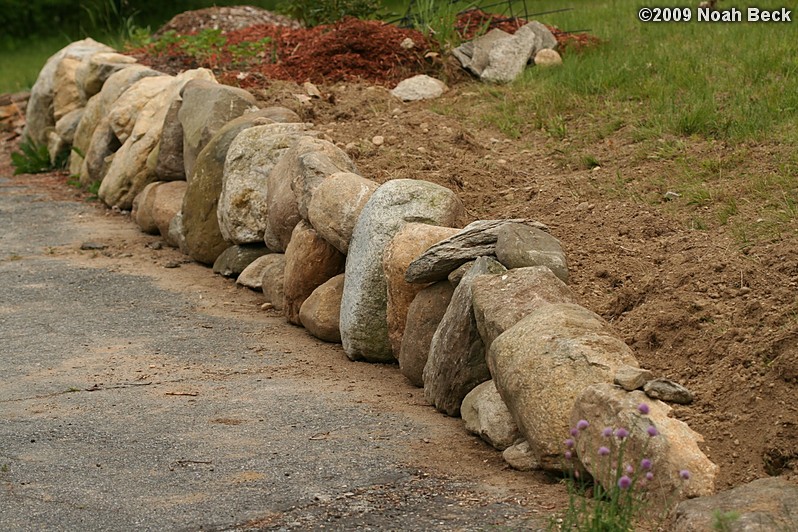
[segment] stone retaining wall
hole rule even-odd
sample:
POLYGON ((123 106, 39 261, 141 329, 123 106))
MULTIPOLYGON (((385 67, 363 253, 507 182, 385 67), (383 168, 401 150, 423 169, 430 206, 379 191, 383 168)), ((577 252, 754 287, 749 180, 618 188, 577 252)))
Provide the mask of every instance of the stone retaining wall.
POLYGON ((672 500, 712 494, 717 468, 697 447, 702 438, 684 423, 668 417, 667 392, 650 392, 653 375, 640 369, 633 353, 602 318, 581 306, 568 286, 568 263, 559 243, 543 224, 530 220, 468 220, 462 202, 451 190, 426 181, 401 179, 379 185, 361 174, 346 153, 287 108, 260 108, 250 93, 217 83, 210 71, 197 68, 172 77, 154 71, 89 39, 71 44, 48 60, 33 89, 28 108, 26 135, 38 142, 47 142, 52 158, 71 148, 70 169, 85 184, 99 183, 99 196, 106 206, 129 210, 144 232, 157 233, 189 256, 263 293, 273 306, 323 341, 340 342, 349 359, 398 364, 413 385, 423 385, 426 399, 445 415, 463 416, 467 429, 501 451, 514 468, 560 471, 574 467, 590 473, 607 486, 618 480, 603 474, 601 446, 615 453, 623 446, 625 461, 636 471, 645 457, 651 461, 653 478, 640 481, 672 500))

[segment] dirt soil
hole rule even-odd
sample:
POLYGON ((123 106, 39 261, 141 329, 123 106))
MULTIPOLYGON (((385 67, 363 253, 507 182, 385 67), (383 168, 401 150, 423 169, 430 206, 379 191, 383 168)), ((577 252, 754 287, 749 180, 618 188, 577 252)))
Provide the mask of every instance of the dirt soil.
MULTIPOLYGON (((457 77, 448 92, 438 101, 404 104, 393 98, 385 87, 356 82, 320 85, 322 97, 306 101, 304 88, 293 82, 273 81, 249 88, 264 105, 283 105, 294 110, 347 151, 363 175, 380 183, 399 178, 426 179, 454 190, 464 202, 472 219, 527 217, 546 223, 561 241, 570 263, 571 286, 585 306, 607 319, 635 353, 641 365, 688 387, 697 396, 694 404, 674 407, 673 414, 704 436, 703 450, 720 467, 719 490, 769 475, 780 475, 798 482, 798 405, 795 401, 798 378, 798 241, 789 233, 776 242, 755 242, 742 250, 727 227, 693 230, 674 220, 665 203, 644 202, 609 186, 620 172, 633 176, 661 171, 662 161, 637 157, 634 142, 620 130, 591 148, 602 165, 590 170, 574 167, 559 142, 541 131, 531 131, 514 141, 493 129, 470 127, 439 110, 460 105, 480 112, 475 82, 457 77), (385 137, 381 146, 371 142, 375 136, 385 137)), ((690 139, 690 150, 722 159, 729 147, 690 139)), ((768 146, 751 145, 749 163, 770 167, 768 146)))

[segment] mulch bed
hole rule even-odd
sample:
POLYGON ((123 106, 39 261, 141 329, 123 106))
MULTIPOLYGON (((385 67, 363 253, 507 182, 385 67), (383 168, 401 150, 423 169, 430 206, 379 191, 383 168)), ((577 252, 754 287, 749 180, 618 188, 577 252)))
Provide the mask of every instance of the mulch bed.
MULTIPOLYGON (((437 43, 431 41, 418 31, 381 22, 346 18, 337 23, 309 28, 294 28, 271 24, 260 24, 224 32, 225 46, 210 50, 200 58, 187 54, 177 41, 163 45, 153 44, 126 52, 144 64, 169 74, 175 74, 186 69, 204 67, 212 69, 221 82, 246 88, 268 85, 269 80, 309 81, 320 84, 359 80, 374 84, 392 87, 405 78, 418 74, 435 74, 444 67, 437 43), (243 43, 254 43, 269 38, 258 53, 245 57, 231 53, 230 48, 243 43), (402 45, 408 38, 414 43, 412 47, 402 45)), ((495 27, 513 33, 528 21, 517 18, 510 18, 470 9, 460 15, 457 28, 464 41, 495 27)), ((570 34, 549 26, 557 39, 561 51, 578 50, 598 43, 598 39, 588 34, 570 34)))

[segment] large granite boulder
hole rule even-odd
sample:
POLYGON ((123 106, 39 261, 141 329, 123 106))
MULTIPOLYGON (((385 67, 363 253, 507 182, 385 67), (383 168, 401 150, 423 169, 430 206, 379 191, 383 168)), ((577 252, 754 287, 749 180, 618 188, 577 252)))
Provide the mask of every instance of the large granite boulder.
POLYGON ((302 304, 299 315, 301 323, 313 336, 327 342, 337 343, 341 342, 339 322, 340 322, 340 305, 343 293, 344 273, 332 278, 315 289, 307 299, 302 304))
POLYGON ((251 113, 230 121, 217 134, 204 148, 197 158, 194 175, 187 188, 182 208, 183 232, 188 253, 193 259, 206 264, 212 264, 218 256, 229 244, 225 242, 220 229, 218 219, 218 201, 221 193, 225 160, 230 146, 236 136, 248 128, 271 123, 270 119, 262 117, 257 113, 251 113))
POLYGON ((666 500, 672 503, 678 500, 713 494, 718 467, 698 448, 704 439, 683 422, 670 416, 671 407, 661 401, 649 399, 642 391, 629 392, 608 383, 590 385, 577 397, 570 416, 571 427, 576 427, 580 420, 588 421, 588 426, 580 430, 574 439, 576 452, 585 469, 608 490, 618 481, 615 470, 608 467, 613 460, 617 460, 622 449, 624 466, 630 465, 634 468, 631 476, 642 483, 644 474, 650 471, 653 477, 645 480, 645 490, 656 496, 651 500, 666 500), (602 445, 611 452, 603 457, 597 451, 602 445), (607 436, 603 434, 605 428, 613 428, 613 433, 607 436), (651 462, 641 469, 643 458, 651 462))
POLYGON ((301 325, 300 312, 303 303, 313 292, 317 288, 333 277, 344 271, 345 257, 331 245, 319 236, 307 222, 301 221, 295 228, 285 253, 284 287, 285 309, 286 318, 290 323, 301 325))
POLYGON ((394 356, 398 358, 404 333, 409 305, 415 297, 426 285, 417 283, 407 283, 404 278, 406 270, 410 263, 430 246, 456 233, 458 229, 415 223, 408 223, 399 230, 387 245, 383 254, 383 269, 385 274, 387 289, 387 317, 389 338, 394 356))
POLYGON ((308 126, 302 123, 284 124, 275 123, 249 128, 240 133, 231 144, 225 160, 221 191, 217 211, 220 230, 225 240, 239 244, 263 242, 267 217, 268 177, 278 161, 298 140, 308 126))
POLYGON ((346 260, 346 275, 341 312, 341 333, 344 349, 349 359, 385 362, 394 360, 388 336, 386 282, 382 262, 382 255, 386 246, 402 225, 408 222, 420 222, 435 225, 458 226, 465 216, 464 207, 455 194, 448 189, 429 182, 404 179, 388 181, 376 190, 364 207, 356 224, 346 260))
POLYGON ((264 241, 270 248, 284 250, 287 245, 294 227, 301 219, 307 220, 307 206, 313 191, 328 175, 342 171, 351 171, 354 166, 345 154, 329 143, 316 138, 309 132, 296 143, 280 160, 270 174, 267 181, 268 197, 266 226, 264 232, 264 241), (300 209, 300 199, 303 205, 300 209))
POLYGON ((264 272, 270 261, 268 254, 257 258, 244 269, 236 279, 236 284, 238 284, 257 291, 262 291, 262 281, 264 272))
POLYGON ((162 182, 154 182, 147 185, 136 197, 133 202, 132 207, 131 216, 134 221, 144 233, 153 234, 158 234, 158 228, 152 216, 153 207, 155 196, 155 190, 162 182))
POLYGON ((179 110, 182 104, 182 98, 173 100, 164 117, 161 138, 159 143, 155 171, 158 179, 163 181, 186 180, 183 156, 183 128, 178 116, 179 110))
POLYGON ((701 532, 713 530, 735 532, 748 532, 785 531, 798 529, 798 518, 795 513, 798 508, 798 485, 783 478, 762 478, 720 493, 681 502, 677 505, 673 514, 673 520, 667 529, 673 532, 701 532))
POLYGON ((485 359, 485 348, 477 327, 472 305, 472 282, 480 276, 490 274, 501 274, 507 270, 499 263, 490 257, 479 257, 465 275, 456 288, 451 301, 431 341, 429 357, 423 373, 424 391, 426 400, 440 411, 451 416, 459 415, 461 404, 464 398, 473 388, 492 377, 485 359))
POLYGON ((637 362, 628 346, 614 334, 609 325, 595 313, 575 304, 552 304, 543 306, 523 318, 493 341, 487 357, 491 374, 501 395, 542 468, 557 471, 563 470, 562 441, 568 434, 571 411, 576 400, 589 385, 600 383, 611 383, 616 370, 622 364, 637 366, 637 362))
POLYGON ((235 118, 239 117, 249 110, 257 109, 255 98, 246 90, 216 83, 215 80, 198 80, 186 85, 181 94, 182 100, 178 115, 183 131, 183 157, 186 175, 189 181, 193 178, 195 163, 200 152, 223 126, 235 118))
POLYGON ((404 335, 398 357, 401 372, 414 386, 423 387, 423 371, 428 359, 431 342, 440 322, 445 314, 454 293, 454 287, 447 281, 440 281, 422 289, 413 300, 408 308, 404 335))
POLYGON ((84 186, 101 180, 107 167, 106 159, 122 145, 114 134, 110 124, 109 111, 121 95, 134 84, 145 77, 166 76, 162 73, 141 65, 133 64, 109 76, 105 82, 100 93, 91 97, 88 101, 75 134, 69 166, 71 174, 80 174, 80 182, 84 186))
POLYGON ((136 63, 136 58, 113 52, 99 52, 83 58, 81 63, 76 72, 75 77, 75 81, 82 100, 86 101, 101 91, 102 88, 107 79, 113 74, 136 63))
POLYGON ((375 182, 353 173, 345 172, 340 172, 331 175, 322 181, 316 189, 308 206, 308 220, 321 236, 344 254, 348 253, 349 245, 356 222, 364 206, 379 185, 375 182))
MULTIPOLYGON (((117 137, 123 144, 115 154, 102 181, 98 194, 100 198, 106 205, 123 209, 130 209, 133 199, 146 185, 156 179, 155 168, 157 159, 151 156, 159 143, 165 115, 174 99, 177 98, 183 86, 193 80, 213 80, 213 75, 208 69, 197 69, 184 72, 175 77, 162 91, 158 92, 141 108, 133 119, 135 123, 127 136, 128 126, 111 119, 111 126, 117 137)), ((134 88, 150 80, 160 80, 169 78, 154 77, 143 79, 130 89, 118 100, 111 112, 112 118, 116 109, 121 106, 120 100, 125 99, 134 88)), ((130 124, 129 119, 124 124, 130 124)))
POLYGON ((509 270, 501 276, 483 276, 474 280, 471 288, 474 313, 478 330, 487 350, 497 337, 523 318, 544 305, 555 303, 578 303, 574 293, 546 267, 539 266, 509 270))
POLYGON ((357 168, 346 153, 331 142, 321 139, 309 137, 301 138, 292 154, 297 158, 287 159, 292 165, 292 173, 291 188, 294 193, 300 214, 304 220, 308 220, 308 210, 313 194, 328 176, 341 172, 357 173, 357 168))
POLYGON ((113 49, 92 39, 88 38, 83 40, 71 43, 51 56, 40 71, 36 81, 32 87, 26 111, 26 123, 23 133, 23 138, 27 137, 38 144, 45 144, 48 139, 48 133, 55 126, 54 101, 56 78, 56 72, 63 59, 81 59, 101 51, 112 52, 113 49))

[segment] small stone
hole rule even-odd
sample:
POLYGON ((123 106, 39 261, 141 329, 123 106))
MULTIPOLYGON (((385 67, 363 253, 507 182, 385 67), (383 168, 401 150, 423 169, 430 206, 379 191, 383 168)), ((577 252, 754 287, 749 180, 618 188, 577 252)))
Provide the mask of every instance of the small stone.
POLYGON ((160 242, 151 242, 153 243, 149 243, 148 246, 150 249, 157 250, 161 250, 163 246, 164 245, 160 242))
POLYGON ((628 391, 633 391, 642 388, 646 383, 654 378, 652 372, 648 370, 636 367, 625 365, 621 365, 616 371, 614 378, 614 384, 621 386, 624 389, 628 391))
POLYGON ((426 75, 419 75, 406 79, 399 83, 391 92, 392 95, 404 101, 413 101, 438 98, 448 89, 445 83, 439 80, 426 75))
POLYGON ((406 37, 400 44, 401 48, 407 50, 413 49, 416 45, 415 43, 410 37, 406 37))
POLYGON ((558 66, 562 64, 562 59, 560 55, 557 51, 549 49, 542 49, 535 54, 534 59, 534 65, 544 67, 558 66))
POLYGON ((664 194, 663 198, 664 196, 665 201, 673 201, 677 199, 681 196, 679 193, 672 191, 668 191, 664 194))
POLYGON ((668 379, 661 378, 648 381, 644 387, 644 391, 648 397, 666 402, 681 404, 689 404, 693 402, 694 398, 693 394, 683 386, 668 379))
POLYGON ((513 468, 519 471, 528 471, 540 469, 540 467, 526 440, 522 440, 504 450, 502 455, 505 462, 513 468))
POLYGON ((170 261, 166 263, 165 263, 163 267, 168 269, 177 268, 181 266, 181 263, 177 261, 170 261))
POLYGON ((371 142, 376 146, 380 146, 384 144, 384 137, 380 135, 378 135, 373 137, 371 142))
POLYGON ((80 250, 103 250, 109 247, 105 244, 100 243, 96 242, 89 241, 81 243, 80 250))

